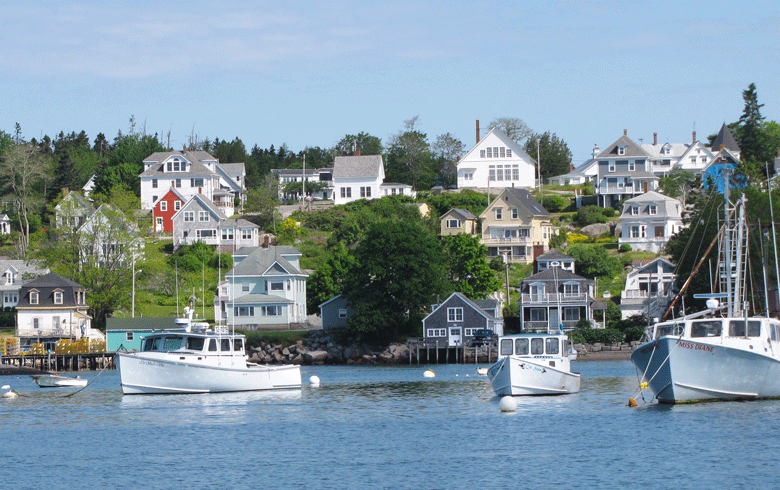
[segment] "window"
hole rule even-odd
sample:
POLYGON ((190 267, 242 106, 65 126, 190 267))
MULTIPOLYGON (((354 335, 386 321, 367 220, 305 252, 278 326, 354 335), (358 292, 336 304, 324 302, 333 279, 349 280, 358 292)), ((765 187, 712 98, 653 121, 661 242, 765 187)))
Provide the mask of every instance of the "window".
POLYGON ((492 149, 492 147, 488 147, 486 150, 487 154, 487 158, 493 158, 492 149))
POLYGON ((338 314, 339 314, 339 318, 347 318, 347 309, 339 309, 338 314))
POLYGON ((512 168, 512 179, 516 181, 519 180, 519 166, 517 165, 513 165, 512 168))
POLYGON ((540 338, 531 338, 531 355, 540 355, 544 354, 544 340, 546 339, 540 338))
POLYGON ((369 187, 360 187, 360 197, 362 198, 371 197, 371 188, 369 187))
POLYGON ((39 293, 36 291, 30 291, 29 296, 30 304, 38 304, 39 302, 39 293))
POLYGON ((203 187, 204 185, 204 179, 202 178, 192 178, 191 181, 191 187, 195 188, 196 187, 203 187))
POLYGON ((517 231, 519 232, 518 234, 520 238, 529 238, 530 236, 530 228, 521 228, 517 231))
POLYGON ((54 294, 54 303, 57 304, 63 304, 63 292, 61 291, 55 291, 54 294))
POLYGON ((515 340, 515 355, 528 355, 529 351, 529 339, 525 338, 519 338, 515 340))
POLYGON ((650 215, 656 215, 657 213, 657 205, 649 205, 648 210, 650 215))
POLYGON ((495 219, 497 220, 501 220, 502 218, 503 213, 502 212, 502 208, 496 208, 495 211, 495 219))
POLYGON ((216 231, 211 229, 200 229, 196 230, 196 237, 201 238, 207 238, 216 237, 216 231))
POLYGON ((181 179, 175 179, 175 186, 176 188, 180 188, 181 186, 181 179))
POLYGON ((664 166, 670 166, 671 164, 671 160, 667 159, 665 159, 661 161, 661 165, 664 166))
POLYGON ((491 181, 495 181, 496 179, 496 171, 495 166, 491 165, 489 168, 489 180, 491 181))
POLYGON ((448 322, 463 322, 463 307, 455 307, 453 308, 448 308, 447 311, 448 318, 448 322))
POLYGON ((628 165, 628 170, 631 171, 635 171, 635 162, 630 162, 628 165))
POLYGON ((531 296, 531 301, 541 301, 545 293, 545 288, 544 284, 531 284, 529 287, 529 292, 531 296))
POLYGON ((207 211, 199 211, 199 222, 208 222, 209 220, 209 216, 207 211))
POLYGON ((231 228, 223 228, 221 231, 221 238, 224 240, 233 240, 234 238, 234 230, 231 228))
POLYGON ((261 306, 261 316, 282 316, 282 306, 261 306))
POLYGON ((569 284, 564 284, 564 296, 566 296, 570 297, 575 296, 579 294, 579 284, 575 283, 571 283, 569 284))
POLYGON ((608 172, 615 172, 615 162, 611 161, 609 162, 608 163, 608 172))
POLYGON ((252 229, 242 229, 241 231, 243 240, 247 240, 252 238, 252 229))
POLYGON ((580 309, 576 307, 564 307, 563 310, 563 321, 578 321, 580 318, 580 309))
POLYGON ((167 210, 167 201, 161 201, 160 204, 160 211, 162 212, 166 212, 167 210))
POLYGON ((547 320, 547 313, 546 309, 542 308, 530 308, 530 321, 535 322, 543 322, 547 320))
POLYGON ((639 207, 637 206, 631 206, 630 209, 630 214, 633 215, 638 215, 639 213, 639 207))
POLYGON ((152 179, 152 188, 158 188, 158 180, 156 179, 152 179))
POLYGON ((270 290, 273 291, 283 291, 284 289, 284 283, 282 282, 271 282, 270 285, 270 290))
POLYGON ((34 329, 38 329, 39 327, 39 318, 36 317, 32 319, 33 327, 34 329))
MULTIPOLYGON (((152 197, 152 202, 156 202, 158 198, 158 196, 154 195, 152 197)), ((75 221, 76 217, 75 219, 74 217, 74 223, 75 221)))
POLYGON ((250 288, 250 286, 249 282, 244 281, 243 283, 242 281, 242 292, 249 292, 250 288))
POLYGON ((486 158, 486 151, 484 150, 480 150, 480 158, 486 158))
POLYGON ((558 338, 546 338, 546 347, 545 352, 549 355, 559 354, 559 348, 560 343, 558 338))
POLYGON ((126 332, 126 341, 131 342, 134 340, 134 333, 132 332, 126 332))
POLYGON ((176 211, 180 210, 182 204, 180 200, 176 200, 175 202, 174 200, 174 210, 176 211))
POLYGON ((427 329, 427 337, 442 337, 446 336, 446 329, 427 329))
POLYGON ((511 158, 512 156, 512 150, 508 148, 507 147, 506 154, 507 158, 511 158))
POLYGON ((193 222, 194 220, 194 212, 192 211, 185 211, 184 216, 184 221, 187 222, 193 222))
POLYGON ((234 307, 234 315, 237 316, 247 317, 248 316, 254 316, 254 307, 250 306, 237 306, 239 307, 234 307))
MULTIPOLYGON (((728 336, 735 337, 745 337, 745 324, 744 320, 731 320, 729 323, 729 329, 728 336)), ((748 321, 748 337, 760 337, 760 321, 748 321)))
POLYGON ((504 179, 504 173, 503 166, 499 164, 496 168, 496 180, 499 181, 503 181, 504 179))
POLYGON ((461 226, 461 221, 456 219, 448 219, 450 220, 446 220, 446 228, 460 228, 461 226))
POLYGON ((60 317, 58 316, 53 316, 52 319, 52 328, 55 329, 59 328, 60 324, 60 317))
POLYGON ((341 197, 344 198, 351 198, 351 188, 349 187, 342 187, 341 190, 341 197))
POLYGON ((626 154, 626 147, 622 146, 618 146, 617 149, 617 154, 622 156, 626 154))
POLYGON ((511 219, 518 219, 519 217, 519 212, 518 208, 512 208, 511 211, 511 219))
POLYGON ((630 234, 631 238, 639 238, 641 235, 640 226, 631 226, 630 229, 630 234))
POLYGON ((502 147, 498 150, 500 150, 500 156, 501 158, 505 158, 505 147, 502 147))

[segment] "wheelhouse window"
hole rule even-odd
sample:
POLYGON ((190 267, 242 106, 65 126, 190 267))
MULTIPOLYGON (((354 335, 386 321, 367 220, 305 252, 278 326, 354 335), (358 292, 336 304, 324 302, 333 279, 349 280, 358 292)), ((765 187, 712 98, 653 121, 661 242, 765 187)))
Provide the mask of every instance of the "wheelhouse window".
POLYGON ((508 356, 513 354, 513 344, 512 339, 507 338, 501 340, 500 347, 500 355, 504 356, 508 356))
POLYGON ((540 338, 531 338, 531 355, 544 355, 544 340, 546 339, 540 338))
POLYGON ((448 318, 448 322, 459 322, 463 321, 463 307, 456 307, 454 308, 448 308, 447 311, 448 318))
POLYGON ((202 351, 205 344, 205 339, 201 337, 188 337, 186 343, 186 348, 189 350, 198 351, 202 351))
MULTIPOLYGON (((731 320, 729 323, 729 336, 734 337, 745 337, 745 324, 744 320, 731 320)), ((760 321, 748 321, 748 337, 760 337, 760 321)))
POLYGON ((722 322, 719 320, 706 320, 702 321, 696 321, 691 323, 691 337, 699 338, 704 337, 720 337, 722 334, 722 322))
POLYGON ((529 351, 529 339, 525 338, 519 338, 515 340, 515 355, 528 355, 529 351))
POLYGON ((545 350, 548 355, 554 355, 559 354, 560 350, 559 338, 547 338, 546 343, 545 350))
POLYGON ((170 350, 176 350, 181 348, 183 344, 183 340, 184 340, 182 336, 166 336, 164 342, 163 346, 163 350, 169 351, 170 350))

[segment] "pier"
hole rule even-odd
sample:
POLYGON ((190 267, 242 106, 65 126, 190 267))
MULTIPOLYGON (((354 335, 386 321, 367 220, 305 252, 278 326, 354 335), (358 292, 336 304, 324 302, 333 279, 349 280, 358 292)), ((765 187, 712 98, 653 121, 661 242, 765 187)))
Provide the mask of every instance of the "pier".
POLYGON ((56 372, 65 371, 100 370, 107 367, 113 369, 116 367, 114 363, 114 352, 105 352, 101 353, 52 354, 37 355, 33 354, 3 356, 0 358, 2 366, 10 366, 56 372))
POLYGON ((423 363, 427 364, 452 363, 492 363, 496 361, 498 357, 497 347, 494 343, 490 343, 482 345, 466 346, 467 345, 449 346, 447 341, 442 339, 431 339, 409 338, 407 342, 409 353, 409 364, 412 364, 416 358, 417 364, 423 363), (443 351, 441 357, 439 351, 443 351))

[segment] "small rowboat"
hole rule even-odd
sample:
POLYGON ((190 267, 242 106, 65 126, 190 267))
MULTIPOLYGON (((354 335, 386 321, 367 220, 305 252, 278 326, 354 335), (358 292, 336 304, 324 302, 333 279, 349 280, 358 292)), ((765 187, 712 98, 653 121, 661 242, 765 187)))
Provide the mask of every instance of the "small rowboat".
POLYGON ((88 384, 88 380, 78 377, 78 376, 74 378, 55 374, 47 374, 43 375, 30 375, 38 385, 43 388, 56 387, 83 387, 88 384))

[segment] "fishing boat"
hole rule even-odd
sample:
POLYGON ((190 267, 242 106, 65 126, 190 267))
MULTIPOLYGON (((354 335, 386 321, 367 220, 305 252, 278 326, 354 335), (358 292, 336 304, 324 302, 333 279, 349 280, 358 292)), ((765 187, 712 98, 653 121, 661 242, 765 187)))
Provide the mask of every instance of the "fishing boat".
POLYGON ((41 375, 31 375, 31 377, 41 388, 62 387, 83 387, 88 384, 88 380, 78 377, 80 376, 73 377, 61 376, 58 374, 43 374, 41 375))
POLYGON ((489 368, 487 375, 497 396, 556 395, 580 392, 580 374, 571 371, 571 356, 574 350, 567 334, 524 333, 499 337, 498 361, 489 368))
MULTIPOLYGON (((747 249, 746 200, 743 195, 735 204, 730 203, 728 185, 725 185, 724 221, 717 237, 719 248, 717 292, 693 295, 707 300, 706 310, 667 321, 663 318, 646 330, 644 343, 633 352, 631 358, 640 375, 640 388, 649 387, 659 403, 670 404, 725 400, 749 400, 780 397, 780 321, 769 317, 749 316, 745 275, 747 267, 747 249)), ((665 317, 671 310, 676 301, 666 310, 665 317)), ((689 278, 679 296, 684 292, 689 278)))
POLYGON ((125 351, 116 353, 115 362, 119 371, 123 394, 166 394, 211 393, 289 389, 301 389, 300 367, 296 365, 272 366, 250 362, 245 351, 246 340, 244 335, 229 331, 224 325, 209 329, 203 325, 189 323, 183 332, 156 332, 144 337, 141 351, 125 351))

